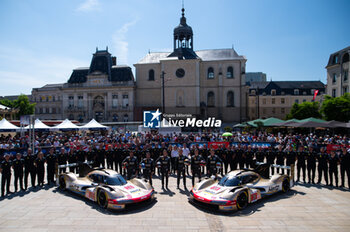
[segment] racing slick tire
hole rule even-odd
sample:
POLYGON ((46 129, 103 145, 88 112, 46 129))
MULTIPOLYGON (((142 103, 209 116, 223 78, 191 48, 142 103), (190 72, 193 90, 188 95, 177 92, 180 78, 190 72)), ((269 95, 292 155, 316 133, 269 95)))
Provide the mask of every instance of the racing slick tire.
POLYGON ((59 179, 59 188, 64 191, 66 190, 66 182, 64 176, 60 176, 59 179))
POLYGON ((106 209, 108 205, 108 198, 107 193, 103 190, 99 190, 97 194, 97 202, 99 206, 106 209))
POLYGON ((282 192, 286 193, 287 192, 290 190, 290 182, 289 178, 287 178, 283 180, 282 185, 282 192))
POLYGON ((236 204, 238 210, 241 210, 247 207, 248 203, 248 195, 247 191, 242 191, 242 193, 241 191, 237 197, 236 204))

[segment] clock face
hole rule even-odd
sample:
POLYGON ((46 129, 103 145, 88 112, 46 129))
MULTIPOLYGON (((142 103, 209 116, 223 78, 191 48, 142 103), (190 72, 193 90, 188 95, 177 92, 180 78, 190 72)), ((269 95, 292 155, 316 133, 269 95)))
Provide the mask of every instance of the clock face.
POLYGON ((185 70, 181 68, 180 68, 176 70, 176 76, 179 78, 181 78, 185 76, 185 70))

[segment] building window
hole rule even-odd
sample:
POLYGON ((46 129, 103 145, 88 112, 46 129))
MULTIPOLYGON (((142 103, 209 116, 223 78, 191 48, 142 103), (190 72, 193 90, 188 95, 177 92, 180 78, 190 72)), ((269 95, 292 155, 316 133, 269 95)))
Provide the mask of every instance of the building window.
POLYGON ((281 104, 285 104, 285 98, 281 98, 281 104))
POLYGON ((348 70, 346 70, 348 69, 344 70, 344 75, 343 73, 344 78, 344 82, 348 81, 348 70))
POLYGON ((303 91, 303 95, 306 95, 308 93, 305 91, 303 91))
POLYGON ((81 124, 83 121, 83 115, 81 114, 79 114, 78 119, 78 120, 81 124))
POLYGON ((68 103, 69 107, 73 107, 74 105, 74 96, 69 96, 68 99, 68 103))
POLYGON ((215 97, 214 93, 210 91, 209 93, 208 91, 207 98, 207 106, 210 107, 214 107, 215 105, 215 97))
POLYGON ((299 104, 299 99, 295 99, 295 103, 299 104))
POLYGON ((148 80, 150 81, 154 81, 155 79, 155 74, 153 69, 150 69, 149 71, 148 80))
POLYGON ((56 107, 52 108, 52 113, 55 114, 56 114, 56 108, 54 108, 56 107))
POLYGON ((47 95, 46 97, 46 102, 50 101, 49 100, 49 97, 47 95))
POLYGON ((336 73, 333 73, 332 79, 332 83, 336 83, 337 79, 337 77, 336 73))
POLYGON ((267 109, 263 108, 263 114, 266 114, 266 110, 267 109))
POLYGON ((284 114, 285 112, 285 108, 281 108, 281 113, 284 114))
POLYGON ((52 108, 50 106, 49 110, 49 114, 52 114, 52 108))
POLYGON ((275 98, 272 98, 271 101, 272 104, 275 104, 275 98))
POLYGON ((272 114, 275 114, 276 113, 276 109, 274 108, 272 108, 272 114))
POLYGON ((112 98, 112 108, 117 108, 118 106, 118 95, 113 95, 112 98))
POLYGON ((207 78, 209 79, 213 79, 214 77, 214 69, 211 67, 209 67, 207 73, 207 78))
POLYGON ((336 89, 332 89, 332 97, 336 97, 336 89))
POLYGON ((123 121, 124 119, 124 122, 128 122, 129 121, 128 114, 125 114, 124 117, 123 121))
POLYGON ((41 108, 39 108, 39 114, 42 114, 43 113, 43 109, 41 108))
POLYGON ((229 79, 233 78, 233 67, 231 66, 230 65, 227 69, 226 77, 229 79))
POLYGON ((348 86, 347 86, 343 88, 343 93, 345 93, 343 94, 348 93, 348 86))
POLYGON ((303 99, 303 102, 306 102, 306 99, 303 99))
POLYGON ((338 55, 335 55, 333 58, 333 64, 337 64, 338 62, 338 55))
POLYGON ((125 108, 127 108, 129 105, 129 101, 128 96, 129 95, 125 94, 123 96, 123 103, 122 107, 125 108))
POLYGON ((256 95, 256 91, 255 90, 251 90, 251 95, 256 95))
POLYGON ((53 102, 55 102, 55 96, 53 96, 53 102))
POLYGON ((83 108, 83 96, 78 96, 78 106, 79 108, 83 108))
POLYGON ((263 105, 266 105, 266 99, 263 99, 263 105))
POLYGON ((44 106, 43 109, 42 113, 45 114, 46 112, 46 108, 44 106))
POLYGON ((299 89, 294 89, 294 95, 299 95, 299 89))
POLYGON ((118 122, 118 116, 119 115, 115 114, 113 116, 113 122, 118 122))
POLYGON ((274 96, 276 95, 276 90, 274 89, 271 90, 271 95, 274 96))
POLYGON ((282 90, 281 95, 285 95, 285 92, 283 91, 282 90))
POLYGON ((69 120, 74 120, 74 116, 75 115, 71 114, 68 116, 69 120))
POLYGON ((266 96, 266 92, 263 92, 262 95, 265 96, 266 96))
POLYGON ((234 95, 233 91, 228 91, 227 96, 227 107, 234 107, 234 95))

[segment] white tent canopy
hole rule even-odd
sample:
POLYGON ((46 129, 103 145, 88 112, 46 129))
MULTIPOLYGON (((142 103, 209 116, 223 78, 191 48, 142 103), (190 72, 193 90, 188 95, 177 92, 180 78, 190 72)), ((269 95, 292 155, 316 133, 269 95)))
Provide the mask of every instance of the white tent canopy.
MULTIPOLYGON (((50 129, 52 128, 48 126, 41 121, 42 120, 36 119, 34 123, 34 129, 50 129)), ((29 126, 26 126, 25 129, 29 129, 29 126)))
POLYGON ((108 127, 101 124, 94 119, 91 120, 91 121, 84 125, 79 128, 83 129, 107 129, 108 127))
POLYGON ((53 129, 66 130, 73 129, 71 130, 75 129, 79 129, 80 127, 72 123, 70 120, 66 119, 63 122, 58 125, 57 125, 53 127, 51 128, 53 129))
POLYGON ((16 126, 9 122, 4 118, 0 121, 0 131, 16 130, 17 130, 19 129, 20 128, 16 126))

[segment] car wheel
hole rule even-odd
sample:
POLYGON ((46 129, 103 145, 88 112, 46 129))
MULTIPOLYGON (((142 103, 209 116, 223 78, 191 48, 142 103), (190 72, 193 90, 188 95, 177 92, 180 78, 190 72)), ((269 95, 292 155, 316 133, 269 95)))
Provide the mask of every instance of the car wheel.
POLYGON ((237 209, 239 209, 240 210, 245 208, 248 204, 248 195, 246 191, 244 191, 240 193, 239 194, 237 198, 236 205, 237 205, 237 209))
POLYGON ((61 190, 66 190, 66 182, 64 176, 60 176, 59 181, 59 186, 61 190))
POLYGON ((97 199, 97 203, 103 208, 107 208, 108 204, 108 198, 106 192, 103 190, 99 190, 101 191, 98 191, 97 199))
POLYGON ((289 178, 288 178, 284 179, 284 180, 282 184, 282 192, 288 192, 290 189, 290 183, 289 178))

